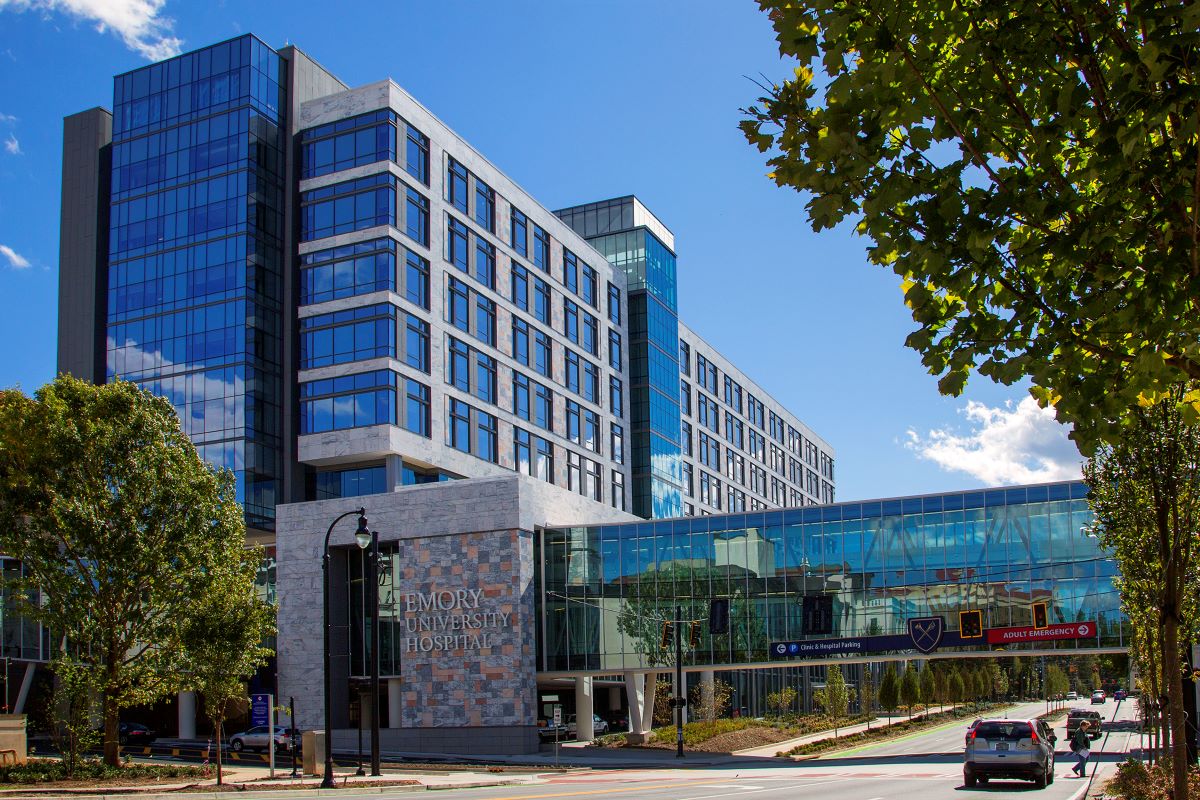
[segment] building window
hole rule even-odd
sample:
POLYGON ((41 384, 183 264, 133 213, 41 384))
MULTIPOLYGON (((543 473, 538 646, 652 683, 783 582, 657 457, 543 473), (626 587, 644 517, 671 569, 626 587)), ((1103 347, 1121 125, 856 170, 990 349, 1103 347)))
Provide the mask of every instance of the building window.
POLYGON ((622 346, 620 332, 610 329, 609 334, 608 360, 611 368, 620 371, 622 362, 622 346))
POLYGON ((724 379, 725 400, 726 404, 735 410, 739 414, 743 413, 743 395, 741 386, 726 375, 724 379))
POLYGON ((470 441, 470 406, 463 402, 454 398, 448 398, 447 444, 451 447, 467 453, 471 452, 470 441))
POLYGON ((313 252, 301 256, 300 282, 301 286, 301 304, 312 304, 340 298, 387 290, 395 291, 396 244, 391 239, 377 239, 357 244, 313 252))
POLYGON ((381 161, 396 161, 395 138, 395 115, 389 111, 380 111, 340 120, 336 133, 333 126, 323 126, 305 131, 301 135, 301 179, 307 179, 381 161))
POLYGON ((582 282, 580 295, 589 306, 598 309, 598 275, 596 271, 585 263, 582 267, 582 282))
POLYGON ((693 457, 693 433, 691 424, 687 422, 681 422, 681 443, 683 456, 693 457))
POLYGON ((475 355, 476 367, 476 388, 475 395, 484 401, 494 405, 497 397, 497 369, 495 359, 477 351, 475 355))
POLYGON ((477 281, 490 289, 495 290, 496 269, 495 264, 495 246, 477 237, 476 242, 476 259, 474 275, 477 281))
POLYGON ((475 337, 482 342, 491 346, 495 346, 496 338, 496 309, 494 301, 477 294, 476 299, 476 324, 475 337))
POLYGON ((613 462, 624 464, 624 435, 622 425, 610 424, 610 451, 613 462))
POLYGON ((470 393, 470 350, 469 346, 453 337, 446 337, 449 351, 447 377, 447 382, 465 393, 470 393))
POLYGON ((564 384, 568 390, 576 394, 580 393, 581 370, 580 369, 580 357, 573 351, 568 348, 564 348, 565 354, 565 373, 564 384))
POLYGON ((621 380, 616 377, 610 376, 610 402, 609 406, 612 414, 617 417, 623 417, 623 388, 621 380))
POLYGON ((602 502, 602 489, 601 468, 598 463, 589 459, 582 459, 584 467, 584 483, 582 489, 582 493, 587 497, 598 502, 602 502))
POLYGON ((528 221, 526 215, 514 206, 511 210, 511 221, 510 232, 511 244, 515 252, 523 257, 528 257, 528 221))
POLYGON ((448 161, 446 190, 448 202, 464 214, 468 214, 468 172, 465 167, 450 156, 448 161))
POLYGON ((488 185, 476 178, 476 186, 475 199, 476 203, 475 218, 476 223, 490 233, 495 233, 495 193, 488 185))
POLYGON ((690 384, 682 380, 680 382, 680 403, 681 415, 690 417, 692 415, 691 392, 690 384))
POLYGON ((468 288, 464 282, 447 275, 446 321, 455 327, 465 332, 470 332, 470 296, 468 288))
POLYGON ((563 253, 563 283, 566 288, 573 293, 578 294, 578 264, 576 256, 571 252, 564 248, 563 253))
POLYGON ((534 278, 534 315, 536 319, 544 324, 550 325, 551 315, 551 299, 552 297, 550 285, 540 279, 534 278))
POLYGON ((572 491, 582 494, 583 457, 579 454, 567 449, 567 488, 572 491))
POLYGON ((406 188, 406 199, 405 230, 407 237, 428 248, 430 242, 429 199, 410 188, 406 188))
POLYGON ((514 456, 515 468, 519 473, 533 475, 533 466, 531 442, 531 434, 527 431, 514 426, 514 456))
POLYGON ((448 214, 447 217, 446 260, 464 273, 469 271, 469 241, 468 230, 467 226, 448 214))
POLYGON ((608 285, 608 304, 607 309, 608 313, 608 317, 613 324, 617 325, 621 325, 621 292, 619 288, 610 283, 608 285))
POLYGON ((744 429, 742 421, 733 416, 728 410, 725 414, 725 437, 732 445, 739 449, 744 449, 743 444, 743 433, 744 429))
POLYGON ((530 383, 528 377, 517 371, 513 371, 513 411, 514 415, 527 421, 531 420, 530 411, 530 383))
POLYGON ((534 330, 534 366, 537 372, 546 377, 552 377, 553 372, 552 353, 552 346, 550 336, 539 330, 534 330))
POLYGON ((689 497, 694 497, 694 483, 693 468, 690 463, 684 462, 682 465, 682 477, 685 494, 689 497))
POLYGON ((567 400, 565 406, 566 438, 577 444, 581 443, 581 406, 575 401, 571 400, 567 400))
POLYGON ((534 476, 549 483, 554 483, 554 459, 552 443, 540 437, 534 436, 535 449, 534 458, 534 476))
POLYGON ((582 396, 588 401, 598 405, 601 403, 599 394, 600 380, 600 370, 598 366, 587 361, 583 360, 583 369, 582 396))
POLYGON ((763 403, 752 395, 747 395, 747 413, 750 423, 762 429, 765 423, 765 412, 763 403))
POLYGON ((598 320, 590 314, 581 311, 582 319, 582 346, 588 353, 594 356, 599 356, 598 320))
POLYGON ((544 385, 533 382, 534 394, 533 422, 541 428, 553 432, 555 428, 553 411, 554 399, 553 391, 544 385))
POLYGON ((611 475, 611 496, 610 498, 612 507, 622 511, 626 510, 624 474, 616 470, 612 470, 611 475))
POLYGON ((493 415, 476 410, 476 429, 477 439, 475 456, 492 463, 496 463, 498 459, 498 429, 497 418, 493 415))
POLYGON ((511 299, 515 306, 524 311, 528 311, 529 277, 527 270, 514 262, 511 266, 510 285, 510 291, 511 299))
POLYGON ((534 241, 533 260, 534 266, 548 273, 550 268, 550 253, 549 236, 547 232, 539 226, 534 225, 534 241))
POLYGON ((528 366, 530 362, 529 359, 529 324, 524 320, 513 314, 512 321, 513 358, 519 363, 528 366))
POLYGON ((405 362, 416 369, 428 374, 430 370, 430 328, 428 323, 412 315, 406 315, 405 362))
POLYGON ((679 344, 679 362, 681 374, 690 375, 690 366, 691 358, 689 345, 685 342, 681 340, 679 344))
POLYGON ((405 290, 405 298, 410 302, 427 310, 430 308, 430 266, 427 260, 411 252, 407 252, 406 257, 405 290))
POLYGON ((407 172, 427 186, 429 185, 429 138, 410 125, 406 125, 407 131, 406 168, 407 172))
POLYGON ((579 308, 574 302, 564 297, 563 303, 564 309, 564 317, 563 332, 567 339, 572 342, 578 344, 579 342, 579 308))
POLYGON ((396 356, 396 324, 394 307, 387 304, 379 304, 303 318, 300 322, 301 338, 301 368, 306 369, 374 358, 396 356))
POLYGON ((396 195, 397 181, 390 174, 381 174, 335 184, 301 194, 300 241, 308 241, 383 225, 396 225, 396 195))
POLYGON ((430 407, 430 388, 416 381, 406 380, 406 406, 403 426, 409 431, 427 438, 431 438, 430 407))
POLYGON ((395 425, 397 407, 396 374, 386 370, 375 371, 304 383, 300 384, 301 434, 310 434, 383 424, 395 425))

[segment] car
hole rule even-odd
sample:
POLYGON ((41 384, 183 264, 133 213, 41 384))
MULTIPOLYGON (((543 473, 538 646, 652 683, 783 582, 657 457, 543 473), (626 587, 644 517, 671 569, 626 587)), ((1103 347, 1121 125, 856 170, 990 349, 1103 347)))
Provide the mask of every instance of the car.
POLYGON ((1102 717, 1098 712, 1083 708, 1075 708, 1068 712, 1066 728, 1068 740, 1074 733, 1081 721, 1085 720, 1089 721, 1089 736, 1093 739, 1101 738, 1102 717))
POLYGON ((148 745, 156 740, 156 732, 145 725, 138 723, 132 723, 120 722, 118 733, 118 741, 121 746, 134 745, 148 745))
POLYGON ((983 719, 972 730, 964 752, 964 785, 971 788, 995 778, 1023 779, 1032 781, 1041 789, 1054 780, 1054 751, 1057 738, 1045 722, 1038 719, 983 719))
POLYGON ((554 725, 553 720, 543 718, 538 720, 537 726, 538 730, 539 741, 544 742, 552 742, 560 740, 565 740, 567 738, 567 729, 564 724, 554 725))
MULTIPOLYGON (((228 743, 229 749, 235 752, 239 752, 245 749, 264 751, 269 749, 270 740, 269 727, 264 725, 260 725, 230 736, 228 743)), ((283 727, 275 726, 275 747, 277 751, 288 749, 291 742, 291 737, 287 729, 283 727)))
POLYGON ((1095 690, 1091 696, 1091 704, 1102 704, 1106 703, 1107 696, 1105 692, 1101 690, 1095 690))
MULTIPOLYGON (((593 735, 600 735, 607 734, 609 729, 608 723, 598 715, 593 714, 593 735)), ((576 715, 568 715, 566 723, 566 730, 569 738, 577 737, 577 728, 576 715)))
POLYGON ((1114 695, 1114 699, 1119 702, 1125 700, 1128 696, 1127 692, 1122 689, 1118 689, 1114 695))
POLYGON ((1078 701, 1079 697, 1078 693, 1074 691, 1067 692, 1066 699, 1068 701, 1078 701))
POLYGON ((974 730, 982 720, 982 718, 977 718, 968 725, 967 730, 965 737, 965 744, 969 744, 971 739, 972 734, 974 730))

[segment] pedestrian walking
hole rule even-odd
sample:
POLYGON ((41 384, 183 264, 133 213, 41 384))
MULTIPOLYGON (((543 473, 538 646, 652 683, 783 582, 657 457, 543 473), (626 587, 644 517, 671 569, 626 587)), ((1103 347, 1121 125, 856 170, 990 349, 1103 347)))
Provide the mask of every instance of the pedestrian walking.
POLYGON ((1090 722, 1084 719, 1070 739, 1070 748, 1077 758, 1077 763, 1072 769, 1076 776, 1081 778, 1086 777, 1087 762, 1090 755, 1091 738, 1089 732, 1090 722))

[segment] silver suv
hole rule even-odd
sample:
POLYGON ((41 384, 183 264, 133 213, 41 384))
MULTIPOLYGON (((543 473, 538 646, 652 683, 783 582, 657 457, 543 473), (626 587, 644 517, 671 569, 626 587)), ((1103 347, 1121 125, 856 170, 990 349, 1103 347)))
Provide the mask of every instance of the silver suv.
POLYGON ((986 784, 990 778, 1011 778, 1031 780, 1041 789, 1054 780, 1054 744, 1058 739, 1046 723, 1038 719, 985 719, 977 724, 968 735, 964 759, 964 782, 967 788, 975 787, 977 783, 986 784))

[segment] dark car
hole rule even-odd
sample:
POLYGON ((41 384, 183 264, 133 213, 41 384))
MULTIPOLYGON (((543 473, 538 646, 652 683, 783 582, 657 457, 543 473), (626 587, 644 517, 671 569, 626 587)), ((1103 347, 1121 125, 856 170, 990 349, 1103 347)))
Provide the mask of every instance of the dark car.
POLYGON ((121 746, 134 745, 148 745, 154 742, 156 738, 156 732, 141 723, 127 723, 123 722, 119 724, 118 741, 121 746))
POLYGON ((1069 710, 1067 719, 1066 730, 1068 739, 1072 736, 1082 720, 1087 720, 1089 724, 1089 736, 1093 739, 1101 738, 1102 716, 1097 712, 1082 708, 1077 708, 1069 710))

